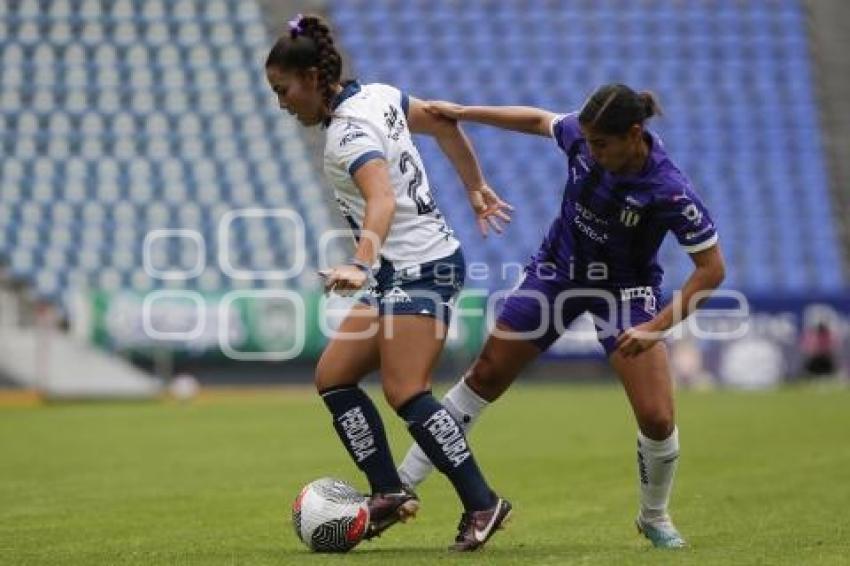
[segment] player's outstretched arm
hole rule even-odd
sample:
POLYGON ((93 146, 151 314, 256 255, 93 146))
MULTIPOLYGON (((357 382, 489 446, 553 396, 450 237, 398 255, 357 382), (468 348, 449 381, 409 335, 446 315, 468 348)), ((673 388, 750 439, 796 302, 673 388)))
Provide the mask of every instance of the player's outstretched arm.
POLYGON ((503 229, 500 221, 510 222, 510 212, 514 208, 502 200, 499 196, 486 182, 471 142, 456 121, 425 110, 424 102, 411 97, 408 112, 408 124, 411 132, 431 135, 436 139, 441 150, 447 157, 463 182, 471 205, 476 215, 479 229, 485 238, 490 227, 500 234, 503 229))
POLYGON ((552 136, 551 126, 557 114, 540 108, 523 106, 466 106, 444 101, 429 101, 423 104, 423 109, 430 114, 458 121, 468 121, 480 123, 514 131, 548 137, 552 136))
POLYGON ((689 255, 695 266, 694 270, 674 299, 659 315, 660 331, 668 330, 686 318, 708 298, 710 293, 720 285, 725 277, 725 264, 719 242, 709 248, 689 255))

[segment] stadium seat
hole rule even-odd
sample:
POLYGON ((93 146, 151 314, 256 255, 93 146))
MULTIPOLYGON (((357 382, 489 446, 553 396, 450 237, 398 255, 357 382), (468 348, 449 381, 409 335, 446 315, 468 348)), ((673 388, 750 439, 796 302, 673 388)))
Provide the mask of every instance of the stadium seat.
MULTIPOLYGON (((0 210, 0 259, 8 263, 14 275, 30 283, 35 293, 62 306, 70 286, 81 285, 94 289, 185 287, 215 292, 234 287, 217 264, 217 222, 226 211, 238 208, 291 208, 310 221, 319 232, 332 227, 329 213, 306 209, 287 187, 323 188, 314 170, 299 164, 308 157, 295 122, 279 110, 257 62, 269 43, 257 4, 238 0, 23 0, 4 4, 0 16, 2 80, 0 87, 0 137, 4 156, 0 168, 4 188, 0 210), (206 268, 197 280, 164 284, 142 270, 142 243, 147 233, 154 228, 189 228, 202 231, 207 249, 206 268)), ((280 232, 261 222, 254 225, 240 265, 246 269, 273 268, 280 257, 270 253, 280 242, 280 232)), ((193 242, 171 243, 155 259, 162 269, 191 267, 197 258, 193 242)), ((315 246, 308 248, 308 270, 314 271, 317 260, 315 246)))
MULTIPOLYGON (((598 83, 617 80, 658 92, 667 116, 652 123, 665 137, 666 145, 710 205, 726 247, 746 254, 730 253, 733 274, 726 284, 762 293, 772 289, 837 291, 848 287, 841 268, 838 238, 828 207, 829 196, 812 83, 798 78, 810 76, 805 14, 798 0, 743 3, 730 0, 715 2, 653 2, 651 11, 639 0, 611 2, 566 1, 525 3, 471 0, 462 3, 379 0, 330 3, 332 19, 361 80, 389 82, 416 95, 479 104, 533 104, 561 112, 577 108, 598 83), (798 263, 809 257, 810 268, 788 270, 782 259, 786 255, 798 263), (773 242, 780 242, 790 252, 777 254, 773 242), (789 152, 806 158, 788 160, 789 152)), ((491 184, 518 207, 510 236, 483 241, 478 238, 464 199, 455 198, 458 179, 434 143, 423 142, 421 150, 440 205, 466 247, 467 261, 485 261, 496 273, 500 264, 526 260, 539 244, 545 224, 559 206, 563 173, 562 156, 552 147, 529 138, 490 129, 468 127, 491 184)), ((692 269, 688 257, 667 245, 662 254, 669 282, 680 281, 692 269)), ((484 283, 494 289, 510 282, 497 280, 484 283)))

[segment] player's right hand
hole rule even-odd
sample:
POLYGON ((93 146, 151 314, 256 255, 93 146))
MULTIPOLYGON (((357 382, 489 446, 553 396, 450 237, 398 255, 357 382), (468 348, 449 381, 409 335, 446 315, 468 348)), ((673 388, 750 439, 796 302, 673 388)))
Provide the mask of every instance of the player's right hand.
POLYGON ((343 296, 347 296, 358 290, 363 288, 368 282, 368 275, 364 271, 353 265, 342 265, 326 270, 319 271, 319 275, 323 278, 325 293, 329 293, 333 292, 343 296))
POLYGON ((424 101, 423 106, 424 110, 432 115, 456 121, 461 121, 464 109, 462 105, 446 101, 424 101))

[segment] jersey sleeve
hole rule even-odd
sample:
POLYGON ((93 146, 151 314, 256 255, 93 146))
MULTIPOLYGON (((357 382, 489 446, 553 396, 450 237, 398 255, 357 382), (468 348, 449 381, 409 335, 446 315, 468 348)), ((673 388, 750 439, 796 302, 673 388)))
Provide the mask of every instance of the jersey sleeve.
POLYGON ((573 112, 567 114, 559 115, 554 118, 550 126, 552 136, 562 151, 567 152, 577 138, 583 137, 579 125, 578 116, 578 112, 573 112))
POLYGON ((708 249, 717 243, 718 237, 715 225, 707 208, 693 189, 689 186, 685 186, 671 191, 665 194, 659 199, 657 213, 661 223, 673 232, 679 243, 687 253, 692 254, 708 249))
POLYGON ((329 146, 331 158, 348 172, 352 177, 361 166, 374 159, 386 159, 387 150, 385 146, 385 141, 376 128, 366 121, 349 119, 337 126, 328 134, 333 136, 334 140, 329 146))
POLYGON ((387 102, 398 107, 402 112, 405 118, 409 118, 409 111, 411 96, 407 92, 389 84, 379 83, 374 83, 370 85, 380 92, 387 102))

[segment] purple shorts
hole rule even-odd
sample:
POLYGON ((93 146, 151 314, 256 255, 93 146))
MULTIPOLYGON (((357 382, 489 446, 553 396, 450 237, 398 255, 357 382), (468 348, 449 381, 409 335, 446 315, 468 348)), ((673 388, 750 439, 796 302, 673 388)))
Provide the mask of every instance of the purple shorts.
POLYGON ((544 352, 563 334, 574 320, 585 312, 589 312, 593 317, 597 332, 597 338, 609 356, 614 350, 617 338, 624 330, 651 320, 656 315, 660 299, 660 290, 649 286, 607 290, 594 288, 579 287, 561 280, 548 280, 539 278, 536 273, 526 273, 520 285, 507 296, 497 321, 521 334, 521 338, 530 341, 544 352))

